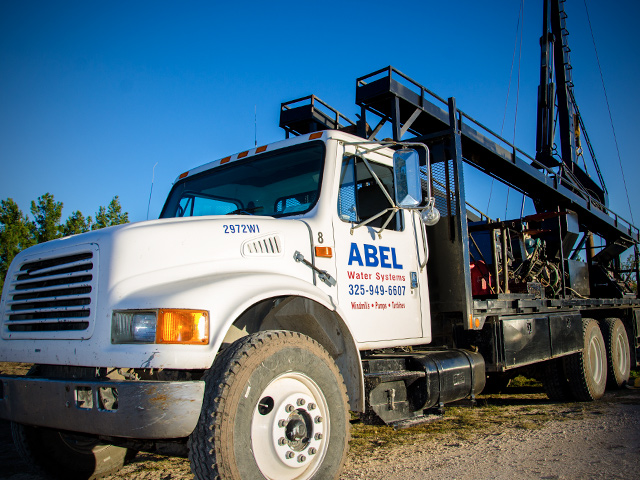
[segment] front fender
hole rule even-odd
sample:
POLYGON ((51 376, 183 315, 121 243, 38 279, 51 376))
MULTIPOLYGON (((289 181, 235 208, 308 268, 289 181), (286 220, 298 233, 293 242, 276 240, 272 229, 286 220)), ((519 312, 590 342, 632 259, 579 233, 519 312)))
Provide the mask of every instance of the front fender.
POLYGON ((222 344, 226 334, 235 320, 246 310, 256 303, 269 298, 289 296, 300 296, 316 302, 331 311, 336 311, 334 300, 314 285, 298 278, 278 273, 243 273, 239 272, 208 277, 200 277, 141 289, 119 299, 112 304, 114 310, 176 308, 208 310, 210 314, 210 342, 208 346, 188 345, 111 345, 110 349, 115 356, 118 352, 131 354, 138 350, 137 361, 127 362, 129 367, 136 365, 147 368, 209 369, 222 344))
MULTIPOLYGON (((242 314, 261 301, 281 297, 291 297, 308 300, 312 303, 323 307, 330 315, 317 317, 318 324, 323 324, 326 331, 338 337, 343 344, 343 351, 335 352, 320 338, 315 338, 333 354, 345 381, 353 410, 362 410, 364 399, 364 383, 360 358, 353 336, 337 308, 333 297, 312 284, 298 278, 278 273, 234 273, 207 278, 196 278, 137 292, 118 303, 118 309, 141 308, 141 304, 147 304, 146 308, 196 308, 210 311, 210 343, 207 347, 193 346, 163 345, 154 356, 144 358, 146 368, 207 369, 211 366, 227 335, 233 328, 234 323, 242 314)), ((316 337, 302 327, 301 332, 316 337)))

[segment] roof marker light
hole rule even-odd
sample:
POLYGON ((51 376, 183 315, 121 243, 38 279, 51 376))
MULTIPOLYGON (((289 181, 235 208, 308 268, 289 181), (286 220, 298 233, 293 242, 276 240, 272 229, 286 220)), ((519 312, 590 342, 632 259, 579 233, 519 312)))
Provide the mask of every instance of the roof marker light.
POLYGON ((220 164, 222 165, 230 161, 231 157, 232 156, 227 156, 229 157, 226 157, 222 159, 221 158, 220 164))
POLYGON ((261 153, 265 151, 266 151, 267 147, 266 145, 264 146, 259 147, 256 149, 256 153, 261 153))
POLYGON ((313 133, 309 136, 309 140, 317 139, 322 137, 323 133, 322 131, 313 133))
POLYGON ((242 158, 246 157, 248 155, 249 151, 245 151, 241 153, 239 153, 237 158, 239 159, 242 158))
POLYGON ((184 177, 188 176, 189 172, 187 172, 189 171, 185 172, 181 174, 180 174, 178 178, 181 179, 186 178, 184 177))

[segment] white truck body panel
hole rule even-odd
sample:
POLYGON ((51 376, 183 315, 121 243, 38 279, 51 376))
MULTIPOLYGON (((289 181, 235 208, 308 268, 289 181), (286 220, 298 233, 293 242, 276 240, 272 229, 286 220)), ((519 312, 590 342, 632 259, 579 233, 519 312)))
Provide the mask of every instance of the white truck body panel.
MULTIPOLYGON (((380 237, 366 226, 351 231, 352 223, 339 220, 337 213, 337 191, 342 155, 355 153, 354 147, 343 145, 357 138, 331 131, 330 137, 339 141, 328 140, 322 193, 317 206, 300 221, 253 216, 197 217, 163 219, 129 224, 62 239, 32 247, 17 256, 8 274, 8 280, 17 275, 16 268, 25 262, 92 249, 96 252, 97 292, 92 291, 92 320, 87 331, 9 332, 4 321, 0 333, 5 342, 0 352, 0 359, 7 361, 31 361, 39 363, 148 368, 208 368, 232 320, 254 302, 270 296, 301 295, 313 299, 337 311, 351 330, 359 349, 427 343, 431 340, 426 271, 417 265, 422 239, 413 234, 411 216, 404 211, 404 231, 384 231, 380 237), (206 346, 156 345, 144 344, 113 345, 109 342, 112 310, 161 308, 203 309, 211 312, 210 344, 206 346), (331 287, 317 280, 311 269, 293 260, 294 252, 298 251, 311 260, 310 239, 316 245, 333 247, 334 258, 315 258, 316 266, 338 279, 337 286, 331 287), (250 244, 271 238, 282 247, 278 253, 251 253, 250 244), (411 271, 418 276, 419 288, 411 288, 411 271)), ((390 151, 369 154, 368 159, 391 166, 390 151)), ((220 166, 219 160, 188 172, 192 175, 220 166)), ((9 289, 5 289, 1 305, 3 318, 7 318, 9 289)), ((275 144, 272 148, 302 143, 300 137, 275 144)))

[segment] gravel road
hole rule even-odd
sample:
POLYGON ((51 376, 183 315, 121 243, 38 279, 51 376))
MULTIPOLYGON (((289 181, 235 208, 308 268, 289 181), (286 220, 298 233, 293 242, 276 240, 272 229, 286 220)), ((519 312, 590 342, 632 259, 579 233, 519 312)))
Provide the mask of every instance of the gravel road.
POLYGON ((529 479, 579 480, 594 479, 640 479, 640 390, 617 393, 616 403, 603 402, 595 405, 574 418, 566 417, 548 421, 539 429, 516 428, 484 434, 472 434, 468 440, 451 440, 430 442, 425 445, 417 444, 410 447, 396 448, 369 458, 350 456, 343 479, 428 480, 529 479))
MULTIPOLYGON (((386 428, 366 430, 359 426, 354 427, 354 443, 341 479, 429 480, 538 479, 579 480, 588 479, 640 479, 640 389, 629 389, 607 394, 603 400, 587 404, 551 404, 539 393, 531 395, 514 394, 495 400, 484 400, 485 405, 472 409, 456 409, 463 417, 457 427, 449 430, 433 425, 433 429, 417 429, 395 433, 386 428), (376 435, 384 429, 384 437, 376 435)), ((140 453, 135 461, 108 479, 171 480, 192 478, 187 460, 140 453)), ((40 477, 27 473, 28 467, 19 459, 11 441, 8 423, 0 421, 0 479, 21 480, 36 480, 40 477)), ((450 424, 455 425, 455 412, 450 424)))

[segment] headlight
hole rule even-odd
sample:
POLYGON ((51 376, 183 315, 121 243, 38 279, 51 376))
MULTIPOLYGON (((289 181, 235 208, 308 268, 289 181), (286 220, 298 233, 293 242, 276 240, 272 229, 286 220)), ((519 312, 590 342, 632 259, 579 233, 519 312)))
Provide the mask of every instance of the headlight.
POLYGON ((154 343, 156 336, 156 317, 155 313, 137 313, 132 316, 131 328, 133 336, 133 340, 136 342, 149 343, 154 343))
POLYGON ((209 316, 208 312, 200 310, 164 309, 149 311, 114 311, 112 318, 112 344, 138 343, 175 344, 209 344, 209 316))

